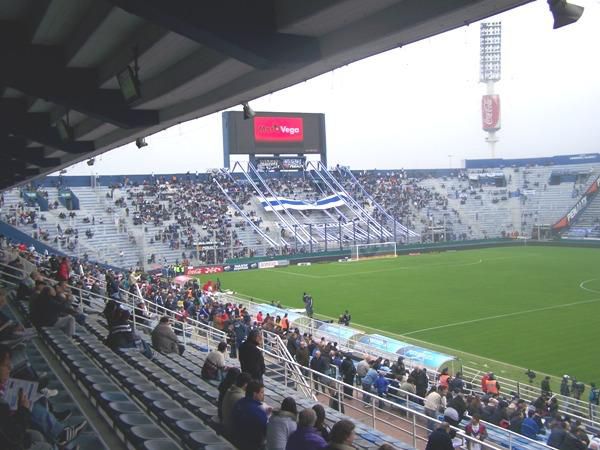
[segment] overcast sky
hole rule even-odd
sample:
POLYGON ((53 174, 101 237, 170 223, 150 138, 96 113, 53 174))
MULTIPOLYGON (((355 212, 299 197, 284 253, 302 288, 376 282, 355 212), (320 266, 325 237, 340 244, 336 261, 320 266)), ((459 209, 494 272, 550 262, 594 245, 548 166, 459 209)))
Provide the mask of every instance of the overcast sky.
MULTIPOLYGON (((479 23, 477 23, 352 64, 303 83, 253 101, 251 105, 254 110, 310 112, 325 112, 329 165, 343 164, 355 169, 391 168, 434 168, 463 165, 464 159, 486 158, 491 156, 481 125, 480 96, 485 93, 485 86, 479 82, 479 23)), ((502 20, 502 80, 495 85, 502 104, 502 128, 498 133, 496 156, 504 158, 542 156, 600 151, 600 0, 571 0, 586 8, 582 18, 576 23, 558 30, 552 30, 552 18, 546 2, 540 0, 487 20, 502 20)), ((202 171, 223 166, 221 112, 179 125, 147 138, 149 146, 139 151, 133 143, 97 157, 92 169, 83 162, 68 169, 68 175, 97 173, 102 174, 165 173, 202 171)))

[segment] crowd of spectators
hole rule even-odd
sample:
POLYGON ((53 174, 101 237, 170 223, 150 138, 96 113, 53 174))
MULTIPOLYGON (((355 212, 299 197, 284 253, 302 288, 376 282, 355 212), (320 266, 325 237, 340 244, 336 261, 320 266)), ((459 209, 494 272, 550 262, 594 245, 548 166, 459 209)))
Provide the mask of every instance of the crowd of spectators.
MULTIPOLYGON (((106 343, 113 349, 138 345, 128 311, 116 304, 139 290, 143 297, 153 301, 147 305, 142 301, 135 308, 138 324, 155 325, 150 337, 155 351, 184 353, 178 336, 185 332, 184 323, 192 318, 226 331, 227 338, 208 356, 202 376, 230 384, 223 390, 223 425, 238 430, 245 426, 251 432, 261 429, 260 442, 281 439, 281 429, 286 430, 290 448, 305 448, 307 440, 322 446, 329 438, 330 448, 343 448, 332 436, 315 439, 323 425, 318 406, 314 418, 307 412, 296 418, 290 399, 273 413, 260 405, 262 378, 265 372, 264 358, 258 347, 263 346, 261 328, 279 334, 284 341, 289 352, 299 365, 314 370, 315 388, 330 398, 330 406, 343 412, 343 407, 329 378, 338 378, 348 384, 342 392, 351 399, 355 394, 350 386, 359 386, 364 392, 362 400, 370 408, 375 396, 406 406, 406 399, 422 404, 426 415, 432 418, 443 417, 445 422, 455 427, 463 427, 467 433, 483 441, 486 437, 485 426, 491 423, 539 441, 545 434, 549 445, 562 450, 583 450, 590 443, 582 423, 559 414, 559 400, 551 393, 547 377, 542 383, 542 394, 535 401, 527 402, 513 393, 506 395, 492 373, 486 374, 478 387, 466 382, 459 373, 452 376, 444 369, 435 380, 421 367, 406 368, 402 357, 394 361, 366 356, 357 364, 336 343, 304 333, 290 325, 287 315, 251 314, 243 305, 224 302, 215 294, 221 287, 215 284, 200 285, 194 280, 180 286, 171 279, 127 272, 119 273, 83 261, 35 254, 20 246, 21 254, 38 267, 26 276, 20 275, 25 266, 19 258, 6 259, 20 280, 17 296, 29 300, 33 326, 53 326, 72 336, 77 326, 86 320, 86 309, 94 295, 107 297, 104 313, 110 331, 106 343), (258 414, 259 409, 264 411, 258 427, 238 422, 248 414, 258 414), (230 358, 239 356, 241 370, 227 366, 225 355, 228 349, 230 358), (226 395, 229 391, 242 396, 232 403, 226 395), (292 422, 303 432, 294 434, 292 422), (269 433, 270 425, 279 431, 269 433)), ((560 394, 579 398, 583 394, 579 382, 564 377, 560 394)), ((1 341, 25 339, 36 331, 13 326, 3 329, 12 334, 1 341)), ((60 434, 53 437, 54 441, 72 439, 81 431, 76 427, 63 427, 60 434)), ((598 403, 598 391, 593 384, 589 402, 598 403)), ((53 410, 45 404, 40 413, 47 417, 53 410)), ((429 427, 439 437, 439 431, 431 420, 429 427)), ((379 400, 378 407, 385 409, 390 403, 379 400)), ((39 375, 29 372, 31 379, 40 379, 39 375)))

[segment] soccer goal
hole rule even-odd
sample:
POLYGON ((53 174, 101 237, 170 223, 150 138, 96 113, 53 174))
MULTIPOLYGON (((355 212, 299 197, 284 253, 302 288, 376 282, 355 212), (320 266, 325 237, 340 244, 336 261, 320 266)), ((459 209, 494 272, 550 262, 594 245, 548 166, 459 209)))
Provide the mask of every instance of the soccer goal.
POLYGON ((367 258, 380 257, 393 257, 397 256, 396 242, 385 242, 383 243, 355 244, 352 248, 352 260, 357 261, 361 259, 367 258))

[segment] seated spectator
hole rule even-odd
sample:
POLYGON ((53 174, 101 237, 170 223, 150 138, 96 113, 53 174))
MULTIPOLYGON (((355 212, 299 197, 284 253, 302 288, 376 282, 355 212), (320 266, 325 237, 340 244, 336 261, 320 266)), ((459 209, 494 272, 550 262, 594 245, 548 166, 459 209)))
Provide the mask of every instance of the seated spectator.
POLYGON ((185 348, 182 344, 180 344, 177 336, 170 325, 170 318, 167 316, 163 316, 152 332, 151 335, 153 348, 159 352, 168 354, 171 353, 179 353, 181 356, 184 352, 185 348))
POLYGON ((230 436, 233 432, 233 410, 236 403, 245 396, 247 386, 251 379, 250 373, 241 372, 236 377, 235 384, 230 387, 224 396, 221 407, 221 419, 225 430, 225 434, 230 436))
POLYGON ((531 439, 535 440, 540 432, 540 428, 536 420, 534 419, 535 411, 532 410, 528 412, 527 417, 523 421, 521 425, 521 434, 531 439))
MULTIPOLYGON (((354 430, 355 430, 355 424, 349 420, 343 419, 334 424, 331 430, 330 437, 330 444, 327 448, 327 450, 345 450, 354 449, 353 444, 356 437, 354 430)), ((395 450, 390 446, 386 448, 382 445, 379 450, 395 450)))
POLYGON ((53 446, 46 442, 46 438, 63 447, 76 438, 87 425, 85 420, 74 426, 65 427, 57 418, 58 414, 54 414, 49 411, 47 401, 43 398, 34 403, 32 408, 27 396, 22 393, 19 396, 17 411, 13 413, 4 399, 4 392, 12 370, 11 353, 8 347, 0 345, 0 448, 9 449, 51 450, 53 446), (33 428, 40 429, 41 431, 34 431, 33 428))
POLYGON ((320 403, 316 403, 312 408, 315 412, 317 417, 314 427, 321 435, 325 441, 329 441, 330 428, 326 425, 326 413, 324 407, 320 403))
POLYGON ((238 368, 233 367, 228 370, 227 371, 222 382, 219 384, 218 389, 219 393, 217 405, 219 419, 222 423, 222 406, 224 398, 227 392, 234 384, 240 372, 238 368))
POLYGON ((245 396, 234 405, 232 416, 233 429, 235 432, 230 435, 235 445, 241 450, 258 450, 264 448, 268 418, 267 412, 263 404, 264 398, 264 385, 260 382, 253 380, 248 383, 245 396))
POLYGON ((136 348, 136 337, 128 322, 130 315, 128 311, 121 308, 119 304, 112 300, 109 300, 103 312, 108 324, 108 334, 105 343, 108 347, 115 351, 125 348, 136 348))
POLYGON ((312 409, 307 408, 301 411, 298 418, 298 425, 296 430, 290 436, 285 450, 313 450, 322 449, 327 447, 327 443, 320 433, 314 426, 316 422, 317 418, 316 412, 312 409))
POLYGON ((215 380, 222 381, 223 377, 223 372, 226 368, 225 363, 225 353, 227 349, 227 345, 226 342, 219 342, 217 349, 210 352, 205 361, 202 368, 201 373, 202 378, 206 380, 215 380))
POLYGON ((44 285, 39 293, 32 296, 30 303, 30 318, 32 323, 36 328, 47 327, 53 327, 62 330, 67 336, 72 337, 75 333, 76 322, 74 315, 79 313, 72 309, 67 305, 57 300, 56 296, 56 292, 52 287, 44 285))
POLYGON ((289 437, 297 428, 297 406, 295 401, 292 397, 288 397, 283 400, 280 410, 275 410, 269 420, 267 427, 266 444, 267 450, 285 450, 289 437))

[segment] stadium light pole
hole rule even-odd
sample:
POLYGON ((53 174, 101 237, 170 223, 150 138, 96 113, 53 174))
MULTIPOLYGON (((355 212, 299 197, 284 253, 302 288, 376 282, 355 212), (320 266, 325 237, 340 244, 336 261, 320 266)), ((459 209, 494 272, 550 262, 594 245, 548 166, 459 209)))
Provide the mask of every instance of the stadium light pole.
POLYGON ((501 80, 501 22, 483 22, 480 26, 480 82, 486 84, 486 94, 482 96, 481 106, 482 110, 482 129, 487 132, 486 141, 489 145, 491 154, 491 158, 495 158, 495 146, 499 139, 496 135, 496 131, 500 130, 500 99, 499 95, 495 94, 495 83, 501 80))

